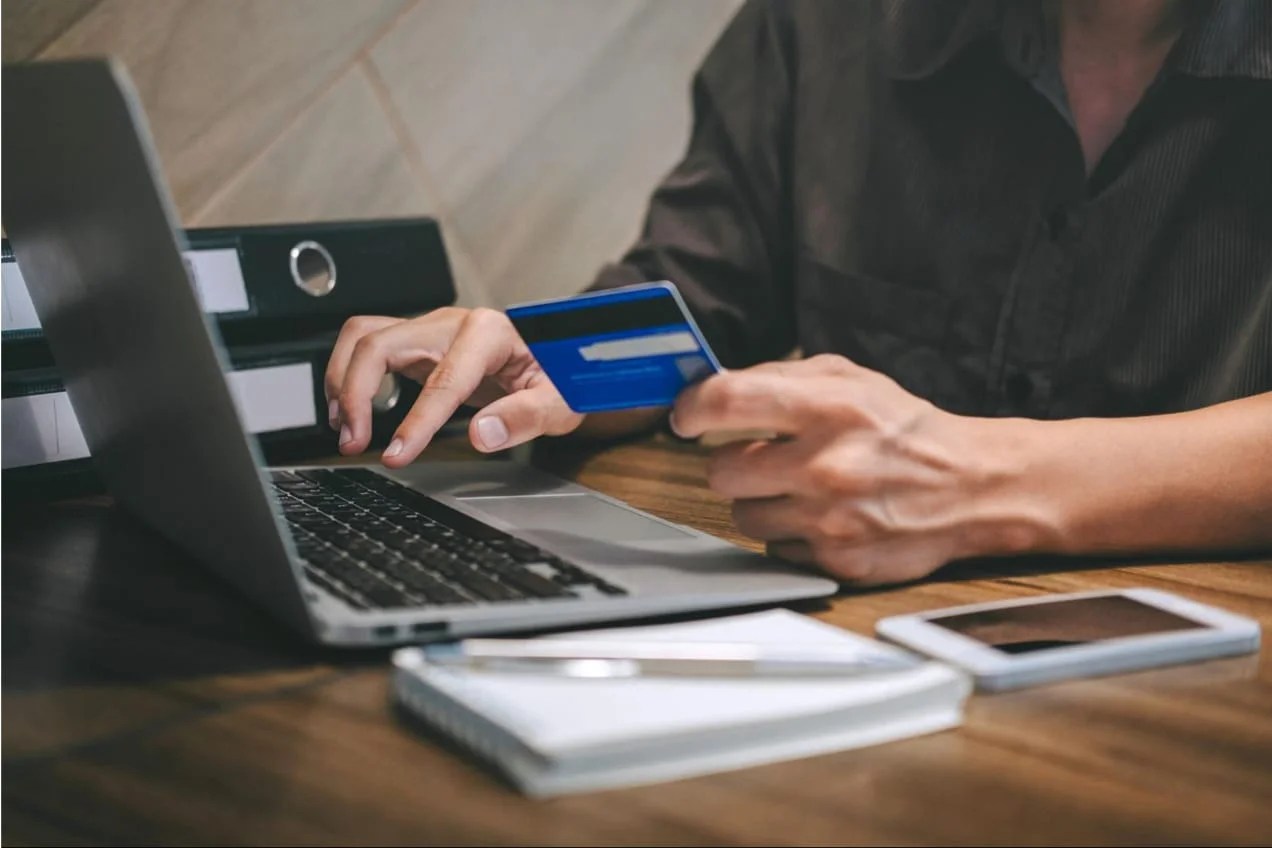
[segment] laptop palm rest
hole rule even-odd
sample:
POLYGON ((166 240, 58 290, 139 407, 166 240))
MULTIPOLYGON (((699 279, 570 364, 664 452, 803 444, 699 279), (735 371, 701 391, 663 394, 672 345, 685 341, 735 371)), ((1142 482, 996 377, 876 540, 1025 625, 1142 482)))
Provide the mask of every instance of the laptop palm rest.
POLYGON ((586 494, 561 494, 464 499, 465 506, 478 510, 522 532, 541 534, 558 534, 617 542, 654 542, 684 540, 694 537, 674 526, 586 494))

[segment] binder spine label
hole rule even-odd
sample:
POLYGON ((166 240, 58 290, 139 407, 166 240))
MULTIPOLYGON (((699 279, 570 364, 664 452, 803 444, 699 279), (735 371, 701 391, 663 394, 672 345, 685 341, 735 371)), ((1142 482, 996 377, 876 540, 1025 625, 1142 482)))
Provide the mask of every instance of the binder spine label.
MULTIPOLYGON (((2 467, 6 469, 85 458, 89 456, 89 450, 66 391, 56 391, 6 398, 0 401, 0 425, 3 429, 2 467)), ((316 426, 318 422, 313 365, 309 361, 283 365, 235 370, 226 376, 246 431, 259 434, 316 426)))
MULTIPOLYGON (((186 250, 182 255, 204 311, 216 314, 247 312, 251 306, 237 248, 223 248, 186 250)), ((40 326, 26 283, 16 261, 7 258, 0 266, 2 277, 3 296, 2 331, 7 332, 38 330, 40 326)))
POLYGON ((15 261, 4 261, 0 266, 0 287, 3 291, 2 330, 7 331, 38 329, 40 325, 24 279, 15 261))
POLYGON ((5 469, 85 458, 89 456, 89 450, 75 416, 67 392, 61 391, 18 397, 5 398, 0 403, 0 425, 3 429, 2 465, 5 469))
POLYGON ((204 311, 217 314, 249 311, 250 305, 245 282, 236 247, 204 250, 188 250, 183 255, 187 269, 192 280, 204 311))
POLYGON ((318 423, 314 390, 314 370, 310 361, 286 365, 236 370, 227 375, 230 388, 246 431, 256 434, 314 426, 318 423))

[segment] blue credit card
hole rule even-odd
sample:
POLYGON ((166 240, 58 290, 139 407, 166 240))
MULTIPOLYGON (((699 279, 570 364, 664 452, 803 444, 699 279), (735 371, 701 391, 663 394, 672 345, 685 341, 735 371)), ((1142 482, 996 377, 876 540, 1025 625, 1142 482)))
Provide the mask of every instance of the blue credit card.
POLYGON ((539 363, 572 410, 582 413, 670 405, 682 389, 721 368, 673 284, 663 281, 508 307, 507 314, 539 363))

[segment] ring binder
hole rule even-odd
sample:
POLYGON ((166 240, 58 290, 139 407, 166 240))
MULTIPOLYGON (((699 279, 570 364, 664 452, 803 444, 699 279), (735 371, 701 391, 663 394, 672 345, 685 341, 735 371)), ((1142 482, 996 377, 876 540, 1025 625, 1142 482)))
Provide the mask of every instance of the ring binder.
MULTIPOLYGON (((228 348, 234 389, 246 429, 254 433, 268 462, 288 462, 335 453, 335 438, 328 425, 323 376, 339 327, 353 314, 379 314, 405 317, 452 304, 455 291, 440 229, 430 218, 189 229, 184 257, 192 283, 228 348)), ((3 481, 11 495, 45 497, 95 491, 98 487, 86 447, 7 238, 0 245, 3 297, 3 481)), ((373 403, 373 445, 385 445, 418 395, 418 386, 388 374, 373 403)))

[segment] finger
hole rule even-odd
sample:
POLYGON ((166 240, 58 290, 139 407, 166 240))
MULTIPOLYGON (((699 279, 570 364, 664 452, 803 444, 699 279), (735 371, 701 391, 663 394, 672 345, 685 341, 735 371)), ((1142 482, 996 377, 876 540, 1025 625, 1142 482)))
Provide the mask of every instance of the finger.
POLYGON ((436 348, 444 349, 453 330, 443 316, 430 315, 411 321, 400 321, 365 334, 355 342, 336 394, 341 425, 339 450, 346 455, 356 454, 366 449, 372 435, 371 404, 385 374, 403 368, 409 360, 438 355, 431 351, 436 348))
POLYGON ((732 507, 732 515, 736 528, 746 536, 763 541, 780 541, 809 538, 812 528, 811 510, 799 498, 779 497, 735 500, 732 507))
POLYGON ((951 560, 946 545, 936 541, 905 538, 855 544, 842 544, 818 547, 803 540, 785 540, 771 543, 767 546, 769 554, 787 561, 815 566, 842 583, 863 587, 900 583, 922 579, 951 560))
POLYGON ((343 326, 333 347, 324 377, 325 396, 328 402, 328 421, 332 429, 339 429, 339 411, 337 399, 344 381, 346 371, 356 345, 366 335, 397 323, 401 323, 403 319, 379 316, 357 316, 347 320, 343 326))
POLYGON ((708 485, 714 491, 730 499, 744 499, 765 498, 791 494, 797 491, 796 482, 802 477, 797 472, 803 466, 808 448, 799 440, 772 441, 761 440, 727 445, 714 451, 708 465, 708 485))
POLYGON ((717 374, 681 392, 671 413, 671 427, 683 438, 695 438, 712 430, 762 430, 794 435, 800 428, 800 412, 804 407, 798 382, 773 369, 760 370, 748 369, 717 374))
POLYGON ((802 374, 820 376, 853 376, 868 371, 863 367, 847 357, 837 354, 822 353, 800 360, 783 362, 774 364, 794 366, 799 369, 798 373, 802 374))
POLYGON ((846 357, 836 354, 818 354, 804 359, 790 360, 779 360, 763 362, 744 370, 750 372, 767 373, 786 378, 796 377, 850 376, 867 370, 846 357))
POLYGON ((515 392, 497 400, 482 409, 474 416, 469 429, 470 439, 476 448, 485 452, 510 448, 542 435, 559 435, 575 430, 583 420, 583 416, 570 410, 555 387, 545 380, 529 388, 515 392))
POLYGON ((766 551, 769 555, 792 563, 808 565, 817 565, 816 558, 811 545, 803 540, 783 540, 770 542, 766 546, 766 551))
POLYGON ((478 388, 486 377, 496 373, 507 364, 520 340, 506 316, 492 310, 478 309, 468 313, 448 350, 426 380, 417 400, 398 427, 393 439, 383 455, 383 462, 391 467, 400 467, 415 459, 431 440, 437 431, 478 388))

